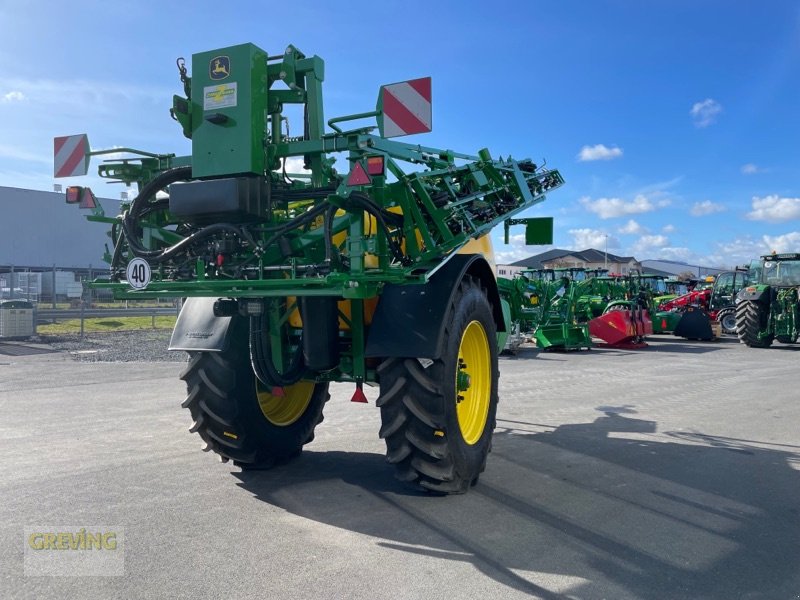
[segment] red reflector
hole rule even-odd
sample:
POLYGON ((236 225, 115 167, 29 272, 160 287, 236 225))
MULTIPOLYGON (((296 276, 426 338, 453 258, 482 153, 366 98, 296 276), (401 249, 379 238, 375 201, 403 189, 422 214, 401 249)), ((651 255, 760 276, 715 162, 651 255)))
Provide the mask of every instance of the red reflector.
POLYGON ((367 158, 367 173, 371 176, 379 176, 384 174, 384 156, 371 156, 367 158))
POLYGON ((79 186, 69 186, 66 190, 66 203, 71 204, 78 203, 81 201, 82 193, 83 188, 79 186))
POLYGON ((358 382, 356 389, 351 399, 351 402, 362 403, 368 403, 368 400, 366 396, 363 391, 362 384, 358 382))
POLYGON ((91 190, 92 189, 88 188, 83 188, 83 191, 81 195, 80 208, 87 208, 94 209, 97 205, 95 196, 91 190))
POLYGON ((353 167, 347 179, 347 186, 368 185, 371 181, 360 162, 356 162, 353 167))

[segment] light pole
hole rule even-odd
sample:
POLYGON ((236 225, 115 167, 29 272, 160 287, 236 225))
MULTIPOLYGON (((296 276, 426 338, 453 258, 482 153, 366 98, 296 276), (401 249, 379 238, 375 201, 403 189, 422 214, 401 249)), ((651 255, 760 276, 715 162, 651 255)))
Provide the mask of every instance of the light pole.
POLYGON ((607 251, 608 243, 608 234, 604 234, 605 242, 604 263, 604 269, 606 270, 609 268, 607 267, 608 263, 607 251))

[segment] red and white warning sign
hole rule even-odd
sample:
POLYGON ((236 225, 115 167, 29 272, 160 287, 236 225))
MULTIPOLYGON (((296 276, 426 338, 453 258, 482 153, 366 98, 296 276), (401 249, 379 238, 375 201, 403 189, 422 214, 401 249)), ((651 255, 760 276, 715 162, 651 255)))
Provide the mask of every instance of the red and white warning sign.
POLYGON ((87 134, 58 137, 54 138, 54 175, 56 178, 63 177, 70 177, 86 175, 88 170, 90 149, 87 134))
POLYGON ((431 77, 417 79, 388 85, 381 87, 378 103, 378 110, 382 113, 378 118, 378 123, 381 136, 387 138, 418 133, 430 132, 432 128, 431 85, 431 77))

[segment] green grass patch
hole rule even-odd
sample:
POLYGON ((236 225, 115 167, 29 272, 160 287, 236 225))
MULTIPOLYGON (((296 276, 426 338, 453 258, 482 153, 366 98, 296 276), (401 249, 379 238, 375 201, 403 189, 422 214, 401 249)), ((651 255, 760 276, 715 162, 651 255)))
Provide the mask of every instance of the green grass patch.
MULTIPOLYGON (((84 332, 88 333, 162 329, 173 329, 176 321, 176 316, 142 316, 140 317, 98 318, 84 318, 84 332)), ((40 335, 55 335, 80 334, 80 319, 66 319, 55 323, 39 324, 36 331, 40 335)))

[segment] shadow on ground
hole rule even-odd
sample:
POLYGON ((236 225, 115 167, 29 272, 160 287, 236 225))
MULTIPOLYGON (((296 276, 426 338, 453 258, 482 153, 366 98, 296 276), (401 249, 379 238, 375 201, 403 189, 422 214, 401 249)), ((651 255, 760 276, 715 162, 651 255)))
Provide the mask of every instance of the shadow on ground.
POLYGON ((557 426, 500 421, 488 467, 479 484, 464 496, 440 498, 410 491, 393 479, 391 469, 378 454, 309 451, 292 463, 270 471, 238 474, 240 485, 261 500, 314 521, 379 538, 379 544, 400 551, 469 563, 502 585, 542 598, 753 599, 796 598, 800 587, 800 471, 800 448, 697 434, 677 433, 655 438, 656 422, 633 418, 635 407, 599 407, 605 413, 592 422, 557 426))

